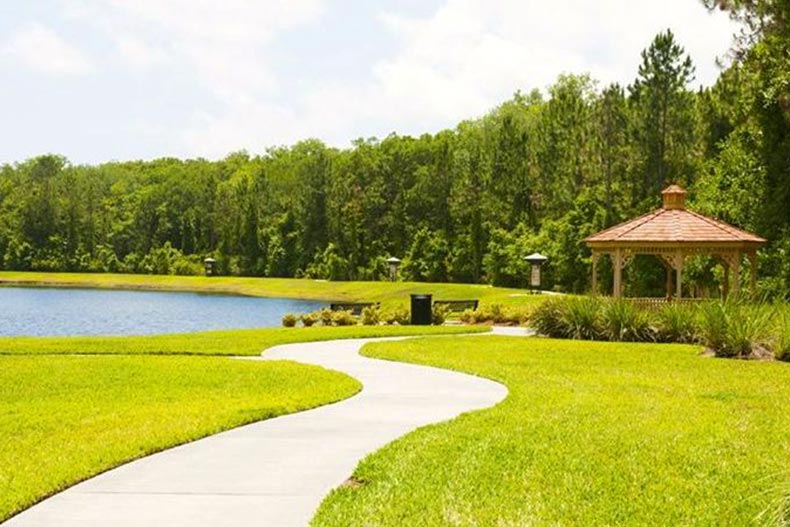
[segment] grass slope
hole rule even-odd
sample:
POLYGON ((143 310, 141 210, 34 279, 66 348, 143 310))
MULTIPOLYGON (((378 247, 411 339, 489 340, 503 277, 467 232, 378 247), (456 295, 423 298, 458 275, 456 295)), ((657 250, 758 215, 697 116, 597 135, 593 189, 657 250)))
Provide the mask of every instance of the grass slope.
POLYGON ((76 482, 135 458, 204 436, 247 423, 324 404, 350 396, 360 389, 359 382, 347 376, 315 367, 286 362, 259 362, 207 357, 82 357, 78 356, 62 357, 0 356, 0 521, 41 499, 76 482))
POLYGON ((281 344, 339 339, 440 334, 454 334, 491 331, 486 327, 450 326, 366 326, 320 327, 306 328, 273 328, 213 331, 179 334, 140 336, 86 336, 64 337, 0 337, 0 355, 63 354, 177 354, 200 355, 259 355, 264 349, 281 344))
POLYGON ((542 297, 525 294, 525 290, 502 288, 476 284, 419 283, 411 282, 338 282, 304 279, 240 277, 214 277, 63 273, 19 272, 1 271, 0 276, 0 285, 30 285, 76 287, 134 289, 153 289, 241 294, 253 296, 346 301, 364 301, 381 302, 386 306, 405 305, 411 293, 432 293, 435 299, 479 299, 486 304, 498 303, 506 305, 529 305, 542 297))
POLYGON ((645 526, 668 525, 699 526, 789 525, 790 519, 790 435, 787 396, 790 391, 790 364, 699 358, 697 347, 673 345, 625 344, 491 337, 416 340, 367 346, 364 355, 460 370, 499 380, 509 387, 509 397, 495 408, 464 415, 454 421, 419 429, 363 460, 354 475, 366 484, 339 488, 326 499, 312 524, 317 527, 354 525, 379 526, 595 526, 610 525, 645 526))

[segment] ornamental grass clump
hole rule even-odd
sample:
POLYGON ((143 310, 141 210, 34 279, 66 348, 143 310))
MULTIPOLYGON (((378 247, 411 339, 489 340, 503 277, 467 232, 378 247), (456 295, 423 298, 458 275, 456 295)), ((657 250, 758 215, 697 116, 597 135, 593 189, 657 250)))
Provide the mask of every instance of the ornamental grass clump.
POLYGON ((434 303, 432 307, 432 325, 443 325, 447 317, 450 312, 450 309, 448 305, 434 303))
POLYGON ((506 307, 499 304, 489 304, 491 305, 480 306, 477 310, 468 309, 461 313, 460 318, 461 321, 468 324, 499 324, 517 326, 526 322, 530 316, 529 312, 525 308, 511 307, 506 307))
POLYGON ((334 311, 332 319, 333 324, 337 326, 350 326, 356 324, 356 320, 353 315, 351 311, 343 310, 338 311, 334 311))
POLYGON ((699 327, 699 335, 701 343, 718 357, 744 358, 763 358, 770 355, 771 338, 774 328, 775 308, 768 304, 747 304, 736 301, 705 302, 700 306, 699 327))
MULTIPOLYGON (((775 328, 775 332, 773 344, 774 350, 774 355, 777 360, 784 361, 790 361, 790 313, 785 309, 777 317, 775 328)), ((790 503, 790 498, 787 502, 790 503)))
POLYGON ((648 311, 627 300, 621 299, 604 302, 600 317, 600 327, 605 339, 611 341, 634 342, 646 342, 655 341, 655 331, 651 324, 651 318, 648 311))
POLYGON ((676 343, 692 343, 697 341, 697 337, 698 329, 697 325, 698 311, 698 306, 694 304, 678 302, 671 302, 661 306, 653 315, 656 339, 661 342, 676 343))
POLYGON ((284 327, 295 327, 298 320, 298 317, 293 314, 289 313, 285 315, 284 315, 282 319, 282 323, 284 327))
POLYGON ((550 338, 566 338, 565 326, 562 320, 566 300, 561 298, 550 298, 540 303, 533 311, 530 317, 530 323, 537 333, 550 338))
POLYGON ((382 313, 382 321, 388 325, 406 325, 410 324, 410 313, 408 308, 402 307, 391 309, 382 313))
POLYGON ((304 327, 311 327, 319 321, 319 317, 317 313, 313 311, 313 313, 302 314, 300 317, 301 322, 304 327))
POLYGON ((602 321, 603 301, 597 297, 573 297, 565 300, 562 309, 560 320, 562 330, 566 338, 582 340, 597 340, 603 336, 602 321))
POLYGON ((331 309, 327 308, 323 308, 317 313, 322 325, 325 326, 329 326, 333 325, 334 313, 331 309))
POLYGON ((367 306, 362 309, 360 318, 360 322, 364 325, 370 326, 379 324, 381 320, 381 309, 377 306, 367 306))

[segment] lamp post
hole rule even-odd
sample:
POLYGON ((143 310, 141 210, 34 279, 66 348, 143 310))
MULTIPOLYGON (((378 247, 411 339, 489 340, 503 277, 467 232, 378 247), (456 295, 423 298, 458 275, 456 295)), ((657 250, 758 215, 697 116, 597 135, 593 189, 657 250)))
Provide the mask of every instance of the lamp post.
POLYGON ((216 274, 216 262, 215 258, 208 257, 204 259, 204 264, 205 272, 206 276, 212 276, 216 274))
POLYGON ((524 260, 530 264, 531 268, 529 284, 530 288, 533 292, 537 291, 539 293, 541 289, 541 268, 543 264, 547 262, 548 258, 540 253, 534 253, 524 257, 524 260))
POLYGON ((391 257, 386 260, 389 267, 389 273, 391 281, 396 281, 397 273, 399 267, 401 263, 401 260, 395 257, 391 257))

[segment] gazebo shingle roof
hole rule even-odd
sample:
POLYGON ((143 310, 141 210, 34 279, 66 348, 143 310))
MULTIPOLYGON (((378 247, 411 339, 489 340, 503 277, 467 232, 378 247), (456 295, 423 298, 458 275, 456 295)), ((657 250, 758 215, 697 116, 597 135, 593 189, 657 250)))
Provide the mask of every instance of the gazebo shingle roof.
POLYGON ((584 240, 592 251, 593 277, 592 286, 593 292, 597 292, 597 262, 600 255, 607 254, 611 257, 613 268, 613 296, 618 299, 622 294, 622 272, 629 259, 636 254, 651 254, 660 258, 667 267, 667 298, 673 298, 672 271, 676 274, 674 298, 680 299, 682 295, 682 273, 685 258, 698 254, 720 257, 725 266, 723 294, 727 295, 731 276, 733 291, 736 295, 740 288, 740 265, 743 254, 750 260, 752 290, 756 291, 757 251, 767 241, 763 238, 718 220, 685 209, 685 190, 673 184, 662 192, 663 204, 662 208, 594 234, 584 240))
POLYGON ((651 243, 710 243, 762 245, 767 241, 758 236, 718 220, 697 213, 684 208, 685 191, 673 184, 663 192, 664 207, 597 233, 585 239, 588 244, 651 243))

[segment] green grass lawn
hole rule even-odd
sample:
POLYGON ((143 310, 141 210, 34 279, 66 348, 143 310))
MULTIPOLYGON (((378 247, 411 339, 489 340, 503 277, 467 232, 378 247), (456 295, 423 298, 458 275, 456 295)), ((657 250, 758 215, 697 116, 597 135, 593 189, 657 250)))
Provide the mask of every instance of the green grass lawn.
POLYGON ((258 355, 266 348, 282 344, 338 339, 403 336, 434 334, 452 334, 490 331, 489 327, 451 326, 366 326, 322 327, 306 328, 271 328, 211 331, 181 334, 138 336, 0 337, 0 355, 61 354, 178 354, 201 355, 258 355))
POLYGON ((0 356, 0 521, 58 490, 124 462, 165 448, 247 423, 324 404, 351 396, 360 389, 360 384, 350 377, 320 368, 287 362, 258 362, 209 357, 84 356, 0 356))
POLYGON ((430 338, 366 346, 364 355, 460 370, 498 380, 509 387, 509 397, 495 408, 464 415, 453 421, 417 430, 365 459, 354 474, 363 484, 334 490, 323 504, 313 523, 316 527, 362 525, 370 527, 414 525, 427 526, 705 526, 788 525, 790 521, 790 364, 702 358, 694 346, 565 341, 484 336, 447 339, 430 338))
POLYGON ((0 271, 0 285, 35 285, 100 288, 137 289, 151 289, 227 293, 266 297, 281 297, 330 301, 363 301, 380 302, 386 306, 407 305, 410 293, 432 293, 435 299, 478 299, 487 304, 499 303, 505 305, 530 305, 542 297, 526 294, 525 290, 503 288, 477 284, 420 283, 410 282, 340 282, 306 279, 239 277, 217 277, 65 273, 19 272, 0 271))

